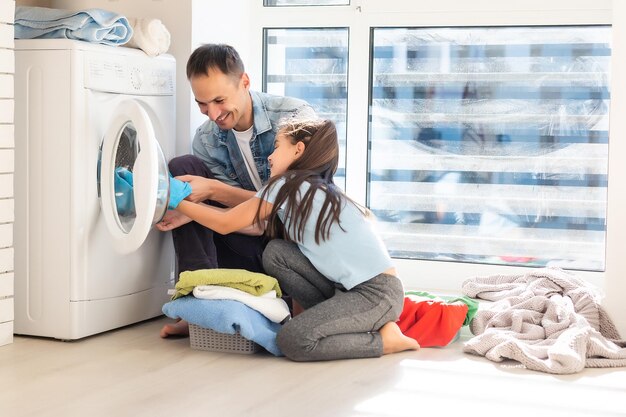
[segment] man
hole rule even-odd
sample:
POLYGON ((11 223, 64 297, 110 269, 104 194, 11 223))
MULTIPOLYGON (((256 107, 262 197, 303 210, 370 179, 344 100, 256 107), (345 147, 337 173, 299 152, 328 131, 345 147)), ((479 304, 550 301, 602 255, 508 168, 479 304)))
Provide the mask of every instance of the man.
MULTIPOLYGON (((201 112, 210 118, 196 130, 192 146, 193 154, 175 158, 170 161, 169 168, 172 175, 190 184, 193 192, 186 198, 195 202, 202 201, 218 207, 232 207, 254 196, 256 192, 269 178, 268 156, 273 152, 275 136, 280 120, 291 118, 315 118, 314 110, 303 100, 250 91, 250 79, 236 50, 230 46, 221 44, 207 44, 196 49, 189 58, 186 70, 193 94, 201 112)), ((238 268, 256 272, 263 272, 261 257, 265 244, 261 230, 246 230, 222 236, 174 211, 169 211, 157 227, 161 231, 172 231, 179 271, 219 268, 238 268)), ((186 332, 185 328, 166 325, 161 332, 162 337, 186 332)))

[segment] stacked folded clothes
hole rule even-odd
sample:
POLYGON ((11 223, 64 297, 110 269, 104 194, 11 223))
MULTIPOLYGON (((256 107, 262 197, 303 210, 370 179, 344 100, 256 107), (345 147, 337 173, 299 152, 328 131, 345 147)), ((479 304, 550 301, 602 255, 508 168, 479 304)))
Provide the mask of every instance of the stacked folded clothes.
POLYGON ((233 334, 237 332, 243 337, 260 345, 269 352, 277 356, 283 355, 276 344, 276 336, 281 326, 280 323, 290 318, 289 307, 280 297, 282 293, 276 279, 267 275, 239 269, 204 269, 206 270, 186 271, 180 274, 173 300, 163 306, 163 311, 168 317, 185 320, 190 323, 222 333, 233 334))
POLYGON ((91 9, 80 11, 75 11, 37 7, 18 6, 16 9, 14 27, 16 39, 41 39, 62 38, 79 40, 109 45, 123 45, 131 39, 133 32, 127 18, 121 15, 101 9, 91 9))
POLYGON ((283 355, 276 344, 276 336, 281 326, 271 321, 257 311, 240 302, 232 300, 205 300, 196 298, 192 296, 187 296, 166 303, 162 309, 163 313, 169 317, 176 319, 180 318, 190 323, 222 333, 231 334, 238 332, 241 336, 258 344, 275 356, 283 355))
POLYGON ((51 39, 56 38, 71 39, 114 46, 124 45, 128 47, 140 49, 150 56, 156 56, 168 51, 171 37, 169 32, 159 19, 149 18, 129 18, 113 12, 97 8, 78 11, 37 7, 17 6, 15 16, 15 39, 51 39))

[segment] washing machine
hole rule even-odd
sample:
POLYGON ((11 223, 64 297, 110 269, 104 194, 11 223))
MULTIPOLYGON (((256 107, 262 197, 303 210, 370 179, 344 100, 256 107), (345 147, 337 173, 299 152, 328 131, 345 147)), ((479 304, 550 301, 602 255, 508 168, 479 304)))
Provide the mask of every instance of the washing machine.
POLYGON ((15 333, 67 340, 77 339, 161 315, 161 306, 169 299, 166 291, 174 285, 175 256, 171 236, 152 227, 166 212, 169 189, 167 162, 175 153, 175 60, 170 56, 148 57, 141 50, 100 45, 70 40, 15 40, 15 212, 14 235, 15 261, 15 333))

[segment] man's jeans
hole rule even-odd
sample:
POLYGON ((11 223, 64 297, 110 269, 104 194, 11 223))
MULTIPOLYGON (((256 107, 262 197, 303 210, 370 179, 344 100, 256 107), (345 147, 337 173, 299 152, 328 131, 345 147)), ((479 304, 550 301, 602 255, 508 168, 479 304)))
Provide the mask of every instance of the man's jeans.
MULTIPOLYGON (((223 235, 217 233, 194 221, 172 230, 173 241, 178 263, 178 272, 191 270, 221 268, 230 268, 243 269, 255 272, 264 272, 262 265, 262 255, 266 242, 265 236, 250 236, 234 233, 223 235)), ((171 160, 169 164, 170 171, 173 176, 188 175, 194 175, 209 178, 213 178, 212 174, 200 159, 192 155, 184 155, 171 160)), ((203 203, 220 207, 224 207, 216 202, 207 200, 203 203)))

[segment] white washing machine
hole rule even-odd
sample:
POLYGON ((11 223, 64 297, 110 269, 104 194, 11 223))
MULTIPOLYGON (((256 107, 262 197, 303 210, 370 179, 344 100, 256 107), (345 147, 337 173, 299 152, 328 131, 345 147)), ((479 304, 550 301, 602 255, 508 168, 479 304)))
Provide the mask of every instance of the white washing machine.
POLYGON ((140 50, 56 39, 52 40, 16 40, 15 45, 15 212, 14 236, 15 256, 15 333, 73 340, 161 315, 161 306, 168 300, 167 289, 174 285, 175 259, 171 236, 152 227, 166 211, 169 189, 169 179, 166 161, 175 155, 175 62, 171 56, 149 58, 140 50), (133 174, 124 177, 133 187, 122 187, 116 177, 121 168, 133 174))

